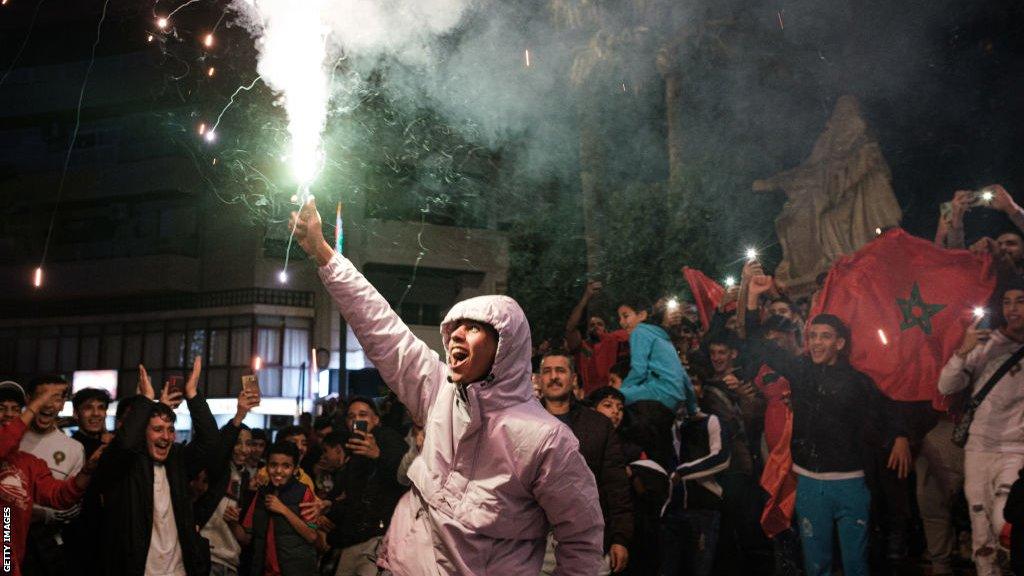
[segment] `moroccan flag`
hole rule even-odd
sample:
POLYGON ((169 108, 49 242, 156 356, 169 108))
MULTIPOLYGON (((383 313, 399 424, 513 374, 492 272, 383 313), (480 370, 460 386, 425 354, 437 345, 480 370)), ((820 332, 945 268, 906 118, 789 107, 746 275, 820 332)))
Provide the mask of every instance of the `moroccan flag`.
POLYGON ((946 250, 897 228, 887 231, 854 254, 842 257, 834 263, 811 315, 831 313, 843 320, 852 330, 851 363, 859 370, 869 375, 886 395, 897 401, 918 401, 935 400, 937 395, 936 383, 941 369, 960 344, 965 329, 972 321, 973 307, 985 305, 995 286, 990 256, 977 256, 965 250, 946 250))
POLYGON ((711 318, 725 294, 725 289, 720 285, 700 271, 689 267, 683 267, 683 273, 684 277, 690 288, 702 324, 705 330, 709 329, 711 318))
POLYGON ((771 450, 760 479, 760 485, 769 495, 760 519, 763 531, 770 538, 790 528, 794 516, 797 479, 792 471, 792 458, 790 448, 792 436, 792 412, 787 405, 780 440, 771 450))

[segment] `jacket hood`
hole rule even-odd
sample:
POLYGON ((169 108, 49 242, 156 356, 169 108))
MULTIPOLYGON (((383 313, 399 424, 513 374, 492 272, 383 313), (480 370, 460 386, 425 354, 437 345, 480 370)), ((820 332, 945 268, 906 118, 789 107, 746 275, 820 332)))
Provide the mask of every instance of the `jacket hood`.
POLYGON ((524 313, 516 301, 508 296, 491 295, 472 298, 458 303, 449 311, 441 325, 441 333, 445 350, 449 347, 450 337, 458 321, 471 320, 487 324, 493 327, 498 333, 498 344, 491 373, 480 385, 479 397, 483 408, 494 410, 518 404, 532 399, 531 368, 532 341, 529 325, 524 313))

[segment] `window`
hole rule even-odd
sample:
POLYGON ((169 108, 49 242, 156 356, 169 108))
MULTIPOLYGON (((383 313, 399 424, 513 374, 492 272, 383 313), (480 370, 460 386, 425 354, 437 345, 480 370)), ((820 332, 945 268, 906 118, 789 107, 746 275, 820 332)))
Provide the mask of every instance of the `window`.
POLYGON ((208 397, 231 397, 239 394, 242 374, 251 373, 254 357, 260 355, 263 366, 259 377, 264 395, 293 397, 301 392, 308 376, 302 369, 309 363, 311 319, 305 318, 289 318, 278 316, 238 316, 227 318, 203 318, 101 325, 10 329, 0 330, 0 372, 23 378, 42 371, 70 373, 79 370, 118 369, 119 396, 134 395, 137 385, 138 364, 144 364, 157 389, 170 374, 189 374, 195 356, 202 355, 204 362, 200 385, 208 397))

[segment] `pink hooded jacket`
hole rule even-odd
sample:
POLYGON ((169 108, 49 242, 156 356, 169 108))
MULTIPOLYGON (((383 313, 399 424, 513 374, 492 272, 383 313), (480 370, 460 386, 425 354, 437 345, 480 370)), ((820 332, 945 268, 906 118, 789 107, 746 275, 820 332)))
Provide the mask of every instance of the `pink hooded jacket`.
POLYGON ((486 323, 497 329, 499 340, 491 375, 464 388, 471 419, 461 439, 453 438, 453 414, 458 390, 448 378, 448 365, 406 327, 386 301, 346 258, 338 255, 318 271, 326 287, 382 377, 419 422, 425 422, 426 435, 422 451, 407 473, 414 486, 399 502, 379 553, 379 564, 400 576, 451 574, 509 576, 536 576, 540 571, 549 529, 558 543, 556 575, 592 575, 601 569, 604 525, 595 480, 583 458, 573 433, 545 410, 532 394, 530 330, 525 316, 515 300, 504 296, 482 296, 458 303, 449 312, 441 328, 446 347, 456 320, 469 319, 486 323))

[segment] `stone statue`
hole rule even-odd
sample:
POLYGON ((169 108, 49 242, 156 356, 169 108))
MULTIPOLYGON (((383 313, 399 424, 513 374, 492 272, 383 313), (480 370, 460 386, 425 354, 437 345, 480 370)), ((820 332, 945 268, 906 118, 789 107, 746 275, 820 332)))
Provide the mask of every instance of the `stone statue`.
POLYGON ((827 270, 838 257, 855 251, 875 237, 877 232, 899 224, 902 214, 892 189, 890 171, 876 140, 869 134, 867 124, 861 115, 858 101, 853 96, 841 96, 824 131, 817 140, 809 158, 799 166, 753 183, 754 192, 782 190, 788 199, 776 222, 776 232, 783 249, 784 258, 774 274, 793 296, 802 296, 814 291, 816 277, 827 270))

